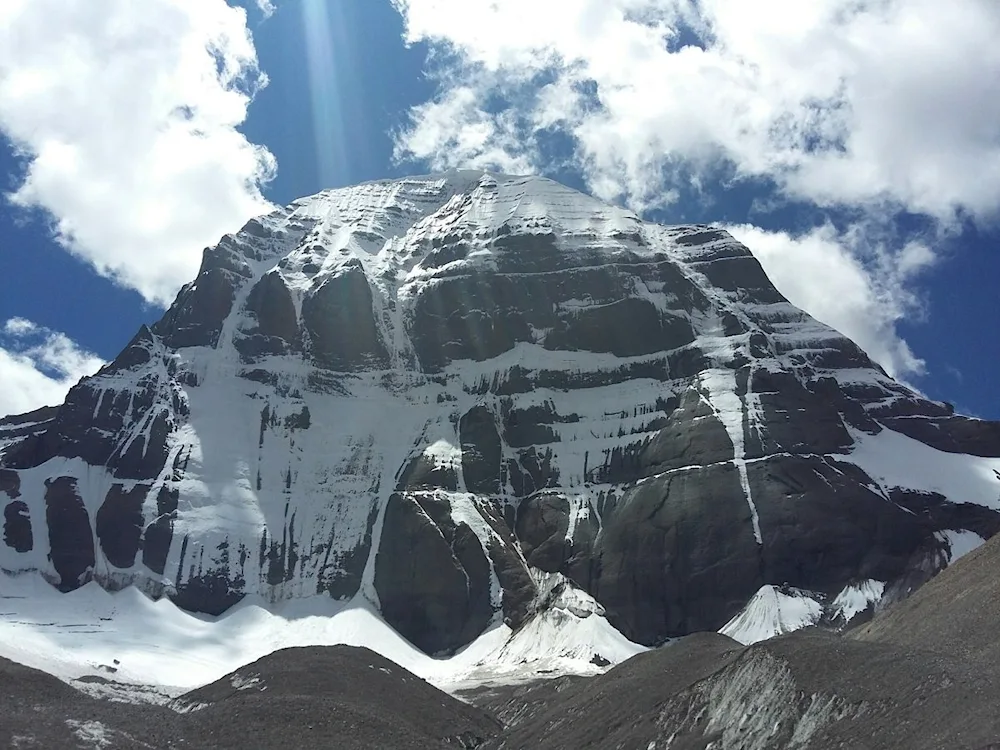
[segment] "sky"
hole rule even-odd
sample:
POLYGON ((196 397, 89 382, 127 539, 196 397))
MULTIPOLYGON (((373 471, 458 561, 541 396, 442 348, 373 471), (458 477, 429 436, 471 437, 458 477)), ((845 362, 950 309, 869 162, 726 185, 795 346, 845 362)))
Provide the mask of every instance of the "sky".
POLYGON ((274 204, 361 181, 468 166, 548 176, 663 223, 699 222, 721 224, 751 249, 781 292, 795 304, 850 336, 893 376, 965 413, 1000 420, 996 373, 1000 362, 1000 22, 1000 3, 985 0, 503 0, 18 0, 4 0, 0 13, 0 415, 60 402, 70 386, 115 356, 141 325, 158 319, 181 285, 195 276, 203 249, 274 204))

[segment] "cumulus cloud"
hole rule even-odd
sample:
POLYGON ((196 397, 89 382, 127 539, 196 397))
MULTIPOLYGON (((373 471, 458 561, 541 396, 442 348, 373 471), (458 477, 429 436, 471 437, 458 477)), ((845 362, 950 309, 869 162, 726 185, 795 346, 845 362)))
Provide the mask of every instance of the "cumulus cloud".
POLYGON ((458 166, 470 168, 489 168, 508 173, 522 173, 534 170, 532 160, 523 151, 519 130, 513 117, 502 113, 490 115, 481 110, 480 92, 473 86, 457 86, 446 91, 439 100, 414 107, 413 113, 414 126, 406 133, 405 144, 397 143, 396 158, 414 157, 427 162, 433 170, 445 170, 458 166))
POLYGON ((94 374, 104 363, 102 359, 80 347, 63 333, 53 331, 22 318, 11 318, 0 329, 0 384, 0 415, 25 413, 43 406, 61 403, 70 388, 83 377, 94 374))
POLYGON ((23 156, 27 167, 21 183, 8 198, 16 204, 45 212, 60 243, 102 274, 139 291, 149 302, 164 303, 196 272, 202 248, 268 208, 259 188, 275 171, 274 157, 264 148, 250 143, 236 128, 244 121, 254 91, 265 84, 243 10, 218 0, 7 0, 0 5, 0 128, 23 156))
POLYGON ((769 179, 788 195, 823 205, 888 204, 948 221, 963 213, 984 219, 994 214, 1000 197, 1000 75, 1000 5, 991 0, 812 0, 504 0, 395 0, 404 17, 408 41, 425 41, 447 53, 438 72, 444 88, 437 99, 413 111, 413 126, 400 137, 400 153, 453 165, 487 161, 501 151, 504 159, 540 163, 536 138, 510 138, 511 106, 531 134, 556 126, 572 138, 575 156, 595 192, 606 198, 624 197, 634 205, 655 205, 675 178, 725 163, 739 176, 769 179))
POLYGON ((599 198, 622 200, 647 216, 686 195, 695 200, 718 199, 721 189, 742 182, 765 190, 771 205, 806 204, 854 225, 842 232, 821 223, 810 231, 766 232, 749 225, 730 228, 758 255, 774 282, 793 302, 855 339, 890 371, 904 377, 918 375, 924 366, 897 333, 896 322, 921 310, 914 290, 934 255, 926 244, 894 237, 878 229, 906 213, 927 216, 926 224, 944 236, 970 219, 985 226, 996 220, 1000 195, 1000 5, 993 0, 755 0, 393 0, 406 22, 406 41, 429 43, 438 96, 411 111, 411 123, 397 137, 397 157, 426 161, 435 167, 492 166, 546 172, 569 161, 599 198))
POLYGON ((727 231, 752 250, 779 291, 791 302, 855 341, 892 376, 903 379, 923 374, 926 365, 899 335, 895 325, 901 320, 921 313, 920 299, 912 292, 913 279, 937 260, 927 244, 911 242, 895 253, 890 247, 872 238, 879 235, 869 227, 855 225, 842 232, 828 224, 798 235, 782 231, 768 231, 752 225, 725 225, 727 231))

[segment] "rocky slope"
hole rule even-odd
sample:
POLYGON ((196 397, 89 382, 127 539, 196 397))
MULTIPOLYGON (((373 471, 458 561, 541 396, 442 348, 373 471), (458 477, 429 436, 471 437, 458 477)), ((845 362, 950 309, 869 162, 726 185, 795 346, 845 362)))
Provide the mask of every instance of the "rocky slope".
POLYGON ((9 575, 36 570, 65 592, 94 579, 109 590, 133 584, 196 612, 221 613, 249 593, 273 601, 306 596, 363 597, 398 631, 427 653, 453 652, 500 620, 521 629, 556 597, 566 618, 604 617, 627 638, 644 644, 724 626, 743 641, 789 628, 784 599, 796 601, 795 627, 824 618, 842 620, 901 597, 1000 527, 1000 425, 962 417, 893 381, 852 342, 790 305, 774 288, 748 250, 723 232, 704 226, 660 227, 547 180, 462 172, 327 191, 257 219, 205 252, 201 270, 157 324, 141 330, 112 363, 74 387, 63 405, 0 421, 1 569, 9 575))
POLYGON ((995 710, 1000 688, 994 671, 932 651, 901 648, 891 644, 864 642, 811 628, 746 648, 720 634, 696 634, 630 659, 604 675, 590 678, 563 678, 526 687, 506 688, 480 702, 506 720, 506 731, 485 743, 485 748, 655 748, 659 750, 772 750, 852 748, 934 750, 953 747, 983 750, 1000 744, 1000 725, 995 710))
POLYGON ((335 747, 347 750, 364 750, 374 747, 411 750, 430 748, 474 749, 501 730, 498 722, 491 716, 436 689, 390 661, 364 648, 343 647, 297 648, 280 650, 180 699, 171 706, 134 705, 97 700, 76 691, 55 678, 0 658, 0 746, 14 748, 92 748, 96 750, 152 748, 197 748, 202 749, 335 747))
POLYGON ((931 750, 954 747, 981 750, 1000 747, 1000 655, 994 630, 1000 614, 1000 538, 995 538, 908 598, 877 614, 871 622, 842 636, 813 627, 746 648, 720 633, 695 634, 637 656, 596 678, 564 677, 534 684, 473 691, 472 699, 504 721, 506 731, 484 743, 487 748, 654 748, 658 750, 772 750, 853 748, 931 750))
POLYGON ((842 635, 811 628, 746 647, 716 632, 692 634, 633 657, 599 677, 566 676, 529 683, 476 688, 463 695, 473 706, 440 692, 406 670, 367 649, 342 646, 282 649, 160 707, 98 701, 43 673, 0 659, 0 745, 22 748, 78 747, 105 748, 191 747, 208 748, 245 747, 249 736, 260 749, 312 746, 403 748, 644 748, 651 750, 831 750, 838 748, 933 750, 956 747, 983 750, 1000 746, 1000 674, 994 626, 1000 616, 1000 536, 969 555, 906 600, 876 614, 871 623, 842 635))

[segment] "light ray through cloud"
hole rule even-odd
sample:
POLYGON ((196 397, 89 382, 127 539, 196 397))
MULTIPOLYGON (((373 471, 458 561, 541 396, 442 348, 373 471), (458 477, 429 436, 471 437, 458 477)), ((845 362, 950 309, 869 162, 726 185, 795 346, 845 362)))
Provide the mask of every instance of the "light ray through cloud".
POLYGON ((322 185, 331 186, 338 183, 337 177, 347 160, 346 145, 343 138, 344 129, 344 116, 341 93, 341 72, 338 66, 334 46, 344 35, 342 12, 338 3, 331 3, 326 0, 302 0, 300 8, 308 63, 307 72, 312 114, 312 126, 315 142, 315 154, 318 176, 322 185))

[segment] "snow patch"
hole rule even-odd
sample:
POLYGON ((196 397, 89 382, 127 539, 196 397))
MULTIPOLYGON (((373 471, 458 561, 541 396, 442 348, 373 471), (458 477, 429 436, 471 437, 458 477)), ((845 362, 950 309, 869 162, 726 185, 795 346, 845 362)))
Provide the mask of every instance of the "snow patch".
POLYGON ((870 606, 879 602, 884 594, 886 584, 881 581, 869 579, 859 583, 848 585, 837 595, 830 606, 830 616, 835 620, 841 620, 845 623, 850 622, 854 617, 863 612, 870 606))
POLYGON ((743 403, 737 392, 736 376, 734 371, 715 368, 702 373, 701 384, 706 389, 705 398, 716 416, 726 429, 734 448, 734 463, 737 469, 743 493, 750 510, 755 540, 759 544, 763 544, 758 512, 752 496, 746 464, 745 440, 743 425, 743 403))
POLYGON ((535 613, 514 632, 502 625, 506 637, 458 679, 457 688, 481 684, 512 683, 547 675, 578 674, 590 675, 602 673, 611 665, 619 663, 648 649, 629 640, 607 622, 604 608, 588 594, 575 586, 562 575, 533 570, 532 574, 538 588, 535 613))
POLYGON ((457 468, 461 466, 462 452, 460 446, 451 443, 444 439, 440 439, 424 449, 424 455, 433 460, 435 469, 446 468, 457 468))
POLYGON ((69 719, 64 722, 73 732, 83 747, 98 750, 112 745, 112 731, 98 721, 80 721, 69 719))
POLYGON ((954 504, 971 503, 1000 511, 1000 459, 943 452, 898 432, 884 428, 876 436, 852 429, 851 433, 855 443, 850 453, 836 458, 855 464, 863 470, 885 490, 896 487, 924 492, 941 494, 954 504))
MULTIPOLYGON (((237 672, 231 676, 230 683, 233 688, 240 691, 252 689, 261 683, 261 678, 259 674, 243 675, 237 672)), ((263 686, 259 689, 264 690, 263 686)))
POLYGON ((938 539, 948 544, 949 548, 949 565, 955 562, 984 544, 986 540, 977 533, 967 530, 944 530, 935 534, 938 539))
MULTIPOLYGON (((132 587, 111 594, 93 583, 64 595, 35 574, 5 578, 0 600, 0 656, 51 674, 88 692, 119 700, 166 703, 185 692, 213 682, 277 650, 297 646, 353 645, 369 648, 440 688, 451 691, 488 682, 523 681, 557 673, 595 674, 645 649, 627 640, 606 621, 601 607, 583 592, 567 586, 550 598, 550 609, 540 612, 517 632, 497 623, 456 655, 441 660, 424 654, 387 625, 362 595, 344 604, 320 595, 273 604, 251 596, 218 618, 184 612, 166 599, 153 601, 132 587), (78 681, 97 675, 102 681, 78 681), (114 683, 105 682, 113 668, 114 683)), ((253 678, 235 677, 233 687, 254 687, 253 678)))
POLYGON ((798 590, 781 588, 766 584, 752 597, 743 610, 718 631, 743 644, 748 645, 816 624, 823 615, 823 605, 806 593, 798 590))

